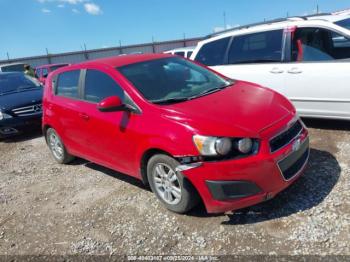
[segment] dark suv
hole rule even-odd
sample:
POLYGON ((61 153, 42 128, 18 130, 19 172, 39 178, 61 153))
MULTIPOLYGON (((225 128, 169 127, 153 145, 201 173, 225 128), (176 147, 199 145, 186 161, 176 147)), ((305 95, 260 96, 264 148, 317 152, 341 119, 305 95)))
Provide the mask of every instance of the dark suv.
POLYGON ((0 138, 11 136, 23 132, 24 130, 31 129, 36 126, 40 126, 42 114, 42 98, 43 92, 42 85, 35 79, 18 72, 12 72, 10 73, 0 73, 0 138))

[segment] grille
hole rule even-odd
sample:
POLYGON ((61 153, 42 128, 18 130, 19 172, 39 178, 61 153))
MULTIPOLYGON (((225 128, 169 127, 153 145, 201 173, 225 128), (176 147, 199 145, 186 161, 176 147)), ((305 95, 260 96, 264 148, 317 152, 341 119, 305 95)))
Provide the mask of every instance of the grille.
POLYGON ((298 134, 300 134, 303 129, 303 127, 300 121, 298 120, 287 130, 270 140, 270 149, 272 153, 284 147, 290 143, 298 134))
POLYGON ((285 180, 289 180, 295 176, 302 168, 306 162, 308 158, 309 154, 309 150, 306 150, 300 158, 292 165, 287 169, 283 171, 282 170, 282 174, 285 179, 285 180))
POLYGON ((42 104, 37 104, 33 105, 24 107, 17 108, 12 110, 13 113, 17 116, 28 116, 36 114, 42 113, 42 104))
POLYGON ((303 143, 300 148, 300 149, 294 152, 284 159, 279 162, 278 164, 279 170, 280 168, 281 173, 285 180, 289 180, 291 179, 303 168, 307 161, 309 156, 309 139, 307 138, 303 143))

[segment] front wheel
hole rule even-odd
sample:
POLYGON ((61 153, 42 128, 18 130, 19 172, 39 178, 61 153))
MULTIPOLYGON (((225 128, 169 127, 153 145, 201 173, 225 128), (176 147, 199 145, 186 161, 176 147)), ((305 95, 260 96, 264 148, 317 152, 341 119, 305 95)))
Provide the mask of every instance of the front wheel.
POLYGON ((193 208, 199 202, 199 198, 197 193, 193 187, 185 178, 182 173, 176 171, 176 167, 180 165, 175 159, 163 154, 159 154, 152 157, 149 161, 147 167, 147 172, 148 180, 150 184, 152 190, 156 195, 157 197, 168 209, 177 213, 183 213, 187 212, 193 208))
POLYGON ((68 153, 61 139, 53 128, 49 128, 46 132, 46 139, 51 152, 57 162, 61 164, 66 164, 70 162, 74 159, 74 157, 68 153))

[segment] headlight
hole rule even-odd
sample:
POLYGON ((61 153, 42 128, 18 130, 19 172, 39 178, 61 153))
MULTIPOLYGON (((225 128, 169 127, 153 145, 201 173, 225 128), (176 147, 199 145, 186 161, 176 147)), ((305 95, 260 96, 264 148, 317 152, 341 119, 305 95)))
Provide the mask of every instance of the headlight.
POLYGON ((5 113, 3 113, 0 109, 0 121, 4 119, 8 119, 13 117, 5 113))
POLYGON ((232 147, 232 143, 230 139, 226 138, 217 138, 215 142, 215 148, 217 153, 221 155, 226 155, 231 151, 232 147))
POLYGON ((208 156, 225 155, 229 153, 232 147, 232 143, 230 139, 229 138, 225 138, 209 137, 205 136, 195 135, 193 138, 194 143, 196 146, 200 154, 204 156, 208 156))
POLYGON ((237 141, 237 149, 242 153, 246 154, 250 152, 251 152, 253 146, 253 142, 252 139, 248 138, 244 138, 237 141))
POLYGON ((219 157, 220 159, 227 156, 234 157, 241 155, 248 155, 257 153, 259 147, 259 143, 256 139, 246 138, 240 138, 212 137, 208 136, 194 135, 193 138, 194 143, 199 152, 202 156, 215 157, 215 158, 219 157))

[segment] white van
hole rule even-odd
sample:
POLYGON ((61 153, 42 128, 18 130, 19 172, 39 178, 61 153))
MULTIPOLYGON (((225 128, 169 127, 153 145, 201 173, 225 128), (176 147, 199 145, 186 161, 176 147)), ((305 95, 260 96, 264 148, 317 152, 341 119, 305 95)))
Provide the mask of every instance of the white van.
POLYGON ((342 119, 350 120, 350 30, 335 23, 322 18, 295 17, 291 18, 270 21, 258 24, 244 26, 211 36, 198 44, 191 58, 231 78, 254 82, 273 89, 288 97, 294 104, 300 116, 308 117, 342 119))

